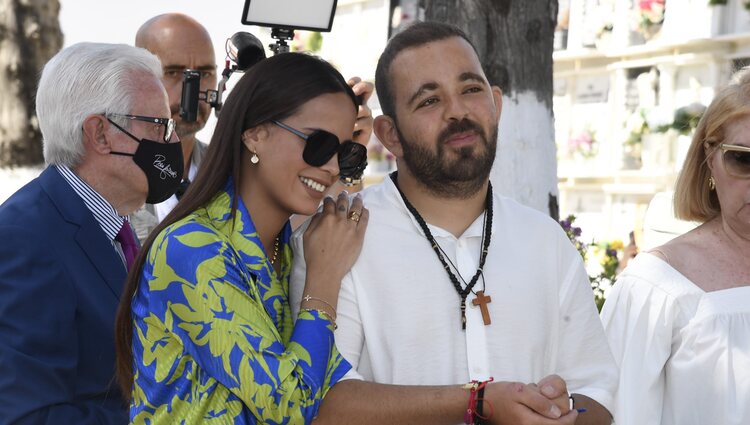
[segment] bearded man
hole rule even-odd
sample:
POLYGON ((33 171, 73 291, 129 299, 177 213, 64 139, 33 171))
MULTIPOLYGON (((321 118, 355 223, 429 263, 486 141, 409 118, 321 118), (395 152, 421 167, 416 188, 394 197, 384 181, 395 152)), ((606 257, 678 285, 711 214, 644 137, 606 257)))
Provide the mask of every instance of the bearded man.
MULTIPOLYGON (((477 402, 482 396, 469 395, 465 423, 480 423, 482 417, 492 416, 491 423, 546 423, 608 424, 618 374, 600 322, 583 262, 555 220, 493 192, 489 177, 495 155, 502 100, 501 90, 488 82, 476 52, 466 35, 456 28, 440 23, 418 23, 392 38, 380 58, 376 73, 376 88, 384 114, 374 120, 374 131, 382 143, 396 156, 398 169, 381 184, 365 189, 362 195, 370 217, 361 255, 343 281, 338 301, 336 344, 355 372, 350 378, 399 385, 452 385, 470 382, 480 386, 490 380, 513 383, 514 390, 493 401, 492 408, 477 402), (538 393, 555 402, 551 412, 542 411, 515 394, 538 393), (576 407, 570 410, 569 391, 576 407)), ((296 261, 292 281, 292 307, 304 298, 304 261, 296 261)), ((335 405, 340 393, 332 390, 322 406, 335 405)), ((373 416, 387 410, 373 401, 373 416)), ((300 251, 302 239, 299 231, 293 248, 300 251)))

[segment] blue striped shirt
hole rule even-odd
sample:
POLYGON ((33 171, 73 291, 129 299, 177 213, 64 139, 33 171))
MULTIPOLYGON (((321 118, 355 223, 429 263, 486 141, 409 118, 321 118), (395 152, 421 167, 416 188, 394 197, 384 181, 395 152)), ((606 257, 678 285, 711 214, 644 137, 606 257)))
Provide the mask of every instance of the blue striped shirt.
MULTIPOLYGON (((127 217, 119 216, 113 206, 102 196, 78 176, 69 168, 63 165, 53 165, 61 175, 73 189, 77 195, 81 197, 88 210, 92 213, 95 219, 114 246, 116 246, 114 240, 119 232, 127 217)), ((118 252, 122 255, 119 248, 118 252)))

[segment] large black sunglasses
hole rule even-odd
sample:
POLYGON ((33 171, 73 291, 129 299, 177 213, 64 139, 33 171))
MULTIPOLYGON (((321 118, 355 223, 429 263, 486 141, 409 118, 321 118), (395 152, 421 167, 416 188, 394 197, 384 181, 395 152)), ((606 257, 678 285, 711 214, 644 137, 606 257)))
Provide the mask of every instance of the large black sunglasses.
POLYGON ((131 120, 135 120, 159 124, 164 126, 164 131, 163 140, 165 143, 169 143, 175 128, 175 121, 170 118, 163 118, 144 116, 125 114, 108 113, 106 116, 111 117, 118 117, 127 119, 131 120))
POLYGON ((327 163, 334 155, 338 154, 338 162, 340 173, 340 178, 346 182, 355 179, 359 179, 367 164, 366 160, 367 154, 366 148, 362 145, 349 140, 340 143, 337 136, 324 130, 315 130, 308 135, 281 122, 273 120, 274 124, 296 135, 306 141, 303 153, 303 160, 308 164, 315 167, 319 167, 327 163))

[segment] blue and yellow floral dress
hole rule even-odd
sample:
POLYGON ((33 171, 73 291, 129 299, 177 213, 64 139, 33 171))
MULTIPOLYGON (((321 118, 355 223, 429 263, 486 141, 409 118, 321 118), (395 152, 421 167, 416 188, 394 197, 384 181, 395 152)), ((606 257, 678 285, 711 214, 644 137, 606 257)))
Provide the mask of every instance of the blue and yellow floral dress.
POLYGON ((282 265, 280 276, 276 274, 265 253, 248 211, 240 199, 233 227, 230 215, 233 186, 231 181, 209 204, 165 229, 155 240, 143 269, 141 281, 132 301, 134 324, 133 344, 135 381, 130 410, 131 422, 137 424, 309 424, 316 415, 324 395, 351 368, 335 348, 332 325, 315 312, 301 312, 296 323, 292 320, 288 297, 288 280, 291 267, 291 253, 288 243, 291 231, 288 222, 281 235, 282 265))

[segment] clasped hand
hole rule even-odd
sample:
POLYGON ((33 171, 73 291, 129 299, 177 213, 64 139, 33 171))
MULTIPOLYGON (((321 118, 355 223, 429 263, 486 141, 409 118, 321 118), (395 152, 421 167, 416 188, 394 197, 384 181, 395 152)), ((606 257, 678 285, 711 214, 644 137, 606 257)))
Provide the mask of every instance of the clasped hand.
MULTIPOLYGON (((575 423, 578 412, 570 409, 567 389, 565 381, 557 375, 549 375, 537 383, 525 384, 517 382, 501 382, 490 384, 485 391, 485 400, 489 401, 493 408, 493 414, 489 421, 491 424, 514 425, 571 425, 575 423)), ((485 415, 490 413, 484 410, 485 415)))

